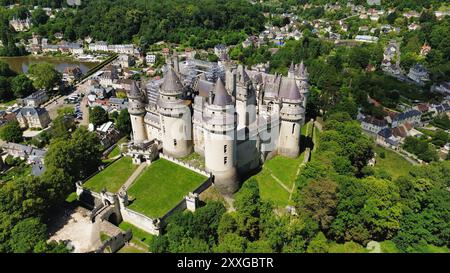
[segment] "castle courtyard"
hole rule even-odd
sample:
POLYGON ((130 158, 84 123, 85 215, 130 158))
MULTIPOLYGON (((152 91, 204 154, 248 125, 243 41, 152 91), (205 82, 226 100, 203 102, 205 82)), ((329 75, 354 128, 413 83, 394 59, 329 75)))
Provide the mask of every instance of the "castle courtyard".
POLYGON ((137 165, 132 164, 132 159, 129 157, 122 157, 91 178, 82 185, 91 191, 99 192, 105 188, 110 192, 114 193, 118 192, 120 188, 127 180, 133 173, 136 169, 137 165))
POLYGON ((195 172, 164 159, 159 159, 146 168, 131 186, 128 190, 129 197, 132 201, 128 208, 146 215, 153 218, 162 216, 179 203, 189 192, 194 190, 204 182, 208 178, 195 172))

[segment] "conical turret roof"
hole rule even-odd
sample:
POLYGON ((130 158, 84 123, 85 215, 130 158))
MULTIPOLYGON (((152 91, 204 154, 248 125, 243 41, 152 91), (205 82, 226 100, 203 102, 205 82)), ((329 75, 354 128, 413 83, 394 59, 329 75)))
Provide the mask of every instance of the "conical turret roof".
POLYGON ((130 98, 141 98, 142 96, 142 94, 138 85, 136 81, 132 81, 131 88, 127 95, 130 98))
POLYGON ((304 64, 303 60, 302 60, 299 66, 298 72, 299 74, 299 76, 303 77, 307 77, 308 75, 306 66, 304 64))
POLYGON ((224 106, 228 105, 232 103, 232 98, 226 90, 226 89, 221 79, 219 78, 218 78, 215 85, 214 90, 214 95, 213 104, 216 105, 220 106, 224 106))
POLYGON ((281 87, 280 94, 279 96, 284 99, 297 100, 301 98, 299 90, 297 85, 295 79, 291 78, 283 78, 281 87))
POLYGON ((166 74, 164 78, 164 80, 161 86, 161 92, 167 94, 177 94, 181 93, 183 86, 178 76, 174 70, 173 67, 170 67, 166 74))
POLYGON ((293 62, 292 60, 289 70, 289 72, 295 72, 295 67, 293 62))

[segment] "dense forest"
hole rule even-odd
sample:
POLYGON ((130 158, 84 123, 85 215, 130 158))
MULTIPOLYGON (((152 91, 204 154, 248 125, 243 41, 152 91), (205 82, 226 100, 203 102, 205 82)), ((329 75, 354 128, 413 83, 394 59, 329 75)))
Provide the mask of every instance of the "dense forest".
MULTIPOLYGON (((93 0, 88 2, 83 1, 81 6, 74 9, 68 9, 58 13, 54 19, 48 20, 44 16, 38 17, 35 10, 32 15, 35 25, 32 30, 46 37, 53 37, 54 33, 62 32, 65 39, 74 41, 89 36, 98 41, 102 40, 111 43, 129 43, 133 42, 145 48, 156 42, 163 40, 197 48, 209 48, 219 43, 234 44, 244 39, 246 34, 257 32, 263 28, 264 17, 257 7, 244 0, 228 1, 222 0, 218 1, 212 0, 190 0, 186 1, 178 0, 161 1, 155 0, 93 0)), ((10 18, 16 14, 8 10, 6 18, 10 18)), ((28 10, 24 10, 21 14, 26 18, 28 10)), ((4 38, 3 43, 10 41, 4 38)))

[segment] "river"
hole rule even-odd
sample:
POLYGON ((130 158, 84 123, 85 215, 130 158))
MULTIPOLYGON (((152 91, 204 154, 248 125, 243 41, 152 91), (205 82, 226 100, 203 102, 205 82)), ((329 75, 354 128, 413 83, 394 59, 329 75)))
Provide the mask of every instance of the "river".
POLYGON ((11 69, 18 73, 26 73, 30 65, 35 63, 46 62, 50 63, 54 65, 56 70, 63 72, 66 67, 73 66, 79 66, 83 74, 85 74, 91 68, 98 64, 94 62, 84 62, 68 57, 62 57, 40 56, 33 56, 29 56, 9 57, 0 57, 0 61, 4 61, 4 62, 8 63, 11 69))

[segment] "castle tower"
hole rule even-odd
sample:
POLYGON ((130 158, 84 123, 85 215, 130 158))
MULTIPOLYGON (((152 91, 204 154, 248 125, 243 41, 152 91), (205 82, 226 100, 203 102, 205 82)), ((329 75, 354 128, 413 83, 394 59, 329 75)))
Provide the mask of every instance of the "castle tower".
POLYGON ((248 127, 251 124, 255 123, 256 119, 256 95, 254 90, 250 79, 243 66, 239 65, 236 75, 236 110, 238 117, 238 124, 237 130, 248 127))
POLYGON ((145 128, 144 117, 146 112, 145 107, 145 97, 139 88, 136 82, 133 81, 131 88, 127 95, 129 100, 128 107, 128 113, 129 111, 132 126, 133 140, 137 143, 143 142, 143 141, 147 140, 147 136, 145 128))
POLYGON ((293 62, 292 61, 289 69, 288 72, 288 77, 293 78, 291 77, 295 77, 295 67, 293 62))
POLYGON ((210 101, 206 104, 205 113, 203 117, 203 121, 205 129, 205 164, 206 170, 211 172, 215 176, 214 184, 223 195, 231 195, 238 190, 238 186, 236 163, 236 125, 235 109, 233 99, 226 90, 222 80, 219 78, 216 83, 210 101))
POLYGON ((307 69, 302 61, 299 66, 297 75, 299 88, 301 94, 303 99, 302 104, 302 108, 306 109, 307 100, 309 95, 309 86, 308 79, 309 75, 307 71, 307 69))
POLYGON ((303 124, 304 114, 304 108, 301 106, 302 102, 300 92, 295 79, 291 77, 287 77, 282 79, 280 94, 282 105, 280 112, 280 130, 278 142, 278 153, 281 155, 294 158, 299 155, 300 145, 301 125, 303 124))
POLYGON ((160 123, 162 126, 162 137, 163 151, 164 153, 177 158, 186 156, 192 152, 192 133, 191 112, 189 107, 185 101, 181 99, 183 86, 177 74, 172 67, 169 67, 162 84, 160 88, 160 96, 158 102, 158 111, 160 115, 160 123))

